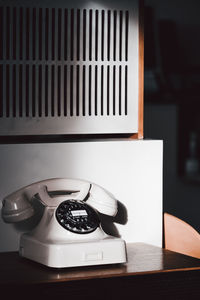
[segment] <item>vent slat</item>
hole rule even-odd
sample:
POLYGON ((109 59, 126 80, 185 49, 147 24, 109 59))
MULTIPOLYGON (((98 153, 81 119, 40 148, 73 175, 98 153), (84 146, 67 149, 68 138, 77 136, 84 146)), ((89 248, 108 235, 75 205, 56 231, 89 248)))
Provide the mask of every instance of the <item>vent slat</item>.
POLYGON ((51 115, 53 118, 55 114, 55 110, 54 103, 55 101, 54 97, 55 85, 55 67, 53 64, 51 67, 51 115))
POLYGON ((94 29, 93 22, 93 11, 91 8, 89 11, 89 43, 88 47, 89 51, 89 58, 90 62, 92 60, 93 46, 93 27, 94 29))
POLYGON ((11 105, 10 100, 10 81, 11 83, 10 76, 10 66, 8 65, 6 65, 6 99, 5 97, 6 103, 6 117, 9 117, 10 115, 10 109, 11 105))
POLYGON ((15 117, 16 117, 16 103, 17 105, 16 100, 17 95, 16 88, 16 65, 13 65, 12 72, 12 97, 13 101, 12 106, 12 116, 15 117))
POLYGON ((49 56, 49 10, 50 9, 46 8, 45 13, 45 59, 48 60, 49 56))
POLYGON ((35 60, 36 58, 36 8, 33 8, 32 15, 32 59, 35 60))
POLYGON ((1 100, 0 99, 1 105, 1 117, 7 118, 7 107, 11 106, 10 105, 9 100, 7 103, 7 92, 6 80, 7 72, 6 74, 7 69, 7 65, 4 65, 0 64, 1 68, 0 82, 0 86, 1 100))
POLYGON ((129 29, 129 13, 130 12, 126 11, 126 17, 125 32, 125 60, 128 61, 128 45, 129 29))
POLYGON ((117 12, 116 9, 113 13, 113 60, 116 61, 116 33, 117 17, 117 12))
POLYGON ((119 61, 122 61, 122 47, 123 31, 123 13, 124 12, 120 11, 119 18, 119 61))
POLYGON ((19 66, 19 79, 18 84, 19 88, 19 92, 18 96, 19 96, 18 102, 19 100, 18 104, 19 102, 19 109, 18 107, 19 111, 19 117, 22 117, 23 115, 23 66, 21 63, 19 66))
POLYGON ((16 7, 16 28, 14 29, 14 23, 13 26, 13 45, 14 47, 16 41, 16 46, 14 50, 13 48, 13 56, 15 56, 15 59, 13 57, 13 61, 14 60, 20 60, 20 41, 21 43, 20 38, 20 8, 18 7, 16 7), (16 29, 16 37, 15 34, 15 30, 16 29))
POLYGON ((83 11, 83 61, 87 60, 86 59, 86 50, 87 38, 86 34, 87 22, 87 13, 85 8, 83 11))
POLYGON ((94 114, 97 115, 98 113, 98 108, 97 110, 98 104, 98 67, 96 64, 95 69, 95 82, 94 80, 95 86, 95 99, 94 97, 95 101, 94 110, 94 114))
POLYGON ((43 79, 42 72, 43 74, 42 69, 42 65, 39 65, 38 72, 38 116, 41 117, 42 117, 43 107, 42 103, 43 101, 42 93, 43 87, 43 79))
POLYGON ((68 51, 67 53, 68 41, 68 11, 66 8, 64 11, 64 58, 66 61, 68 56, 67 55, 68 51))
MULTIPOLYGON (((64 115, 64 66, 62 65, 60 65, 61 69, 60 82, 60 117, 63 117, 64 115)), ((62 53, 62 58, 64 54, 65 53, 62 53)))
POLYGON ((52 13, 51 18, 52 16, 51 23, 51 55, 52 53, 51 57, 53 61, 55 58, 55 8, 52 8, 52 13))
POLYGON ((70 50, 70 58, 72 62, 74 59, 74 38, 75 40, 74 31, 74 9, 71 9, 70 25, 70 47, 71 45, 70 50))
POLYGON ((82 115, 85 116, 85 97, 86 99, 85 95, 86 79, 86 70, 85 66, 83 66, 82 77, 82 115))
POLYGON ((20 25, 19 30, 19 57, 21 61, 23 59, 24 51, 23 52, 24 48, 23 50, 24 36, 23 38, 24 30, 24 18, 23 13, 24 11, 22 7, 20 7, 19 18, 19 27, 20 25))
POLYGON ((35 116, 38 117, 39 115, 39 87, 40 89, 39 82, 39 66, 37 63, 35 70, 35 116))
POLYGON ((104 38, 105 34, 105 12, 106 11, 102 10, 101 17, 101 60, 104 61, 104 44, 105 36, 104 38))
POLYGON ((73 67, 71 64, 70 71, 70 116, 73 116, 73 108, 74 96, 74 92, 73 88, 74 78, 73 79, 74 73, 73 67))
POLYGON ((61 67, 59 64, 57 71, 57 116, 61 116, 61 67))
POLYGON ((25 103, 26 111, 25 113, 27 118, 29 116, 29 112, 30 108, 29 107, 30 91, 30 72, 29 74, 30 70, 29 65, 26 65, 26 72, 25 76, 26 80, 25 89, 25 96, 26 94, 25 99, 26 99, 25 103))
POLYGON ((32 61, 33 61, 33 34, 32 36, 33 30, 33 8, 29 8, 29 31, 28 29, 29 33, 29 37, 28 36, 27 40, 29 39, 29 60, 32 61))
POLYGON ((14 7, 13 10, 13 18, 12 22, 13 20, 12 26, 13 24, 12 35, 13 35, 12 38, 12 56, 13 60, 16 60, 16 53, 17 37, 17 14, 16 7, 14 7))
POLYGON ((55 9, 55 25, 54 29, 55 27, 54 31, 55 35, 54 36, 54 58, 55 62, 59 61, 58 56, 58 51, 59 53, 58 48, 59 37, 58 34, 58 9, 55 9))
POLYGON ((24 64, 22 64, 22 77, 21 75, 22 79, 21 77, 22 81, 22 100, 21 98, 22 104, 22 108, 21 117, 26 117, 26 88, 25 84, 26 80, 26 65, 24 64))
POLYGON ((48 89, 49 83, 49 68, 47 64, 45 67, 45 117, 48 117, 49 113, 49 100, 48 102, 49 96, 49 87, 48 89))
POLYGON ((80 59, 80 26, 81 22, 80 9, 78 9, 77 12, 77 29, 76 33, 77 37, 77 45, 76 49, 77 47, 77 51, 76 53, 77 57, 76 58, 78 62, 80 59))
POLYGON ((88 80, 89 78, 88 83, 88 95, 89 103, 88 107, 89 111, 89 115, 93 114, 92 113, 92 67, 90 64, 89 69, 89 73, 88 77, 89 75, 88 80))
POLYGON ((30 48, 30 9, 28 8, 26 8, 26 28, 25 26, 26 30, 26 60, 29 60, 29 58, 30 52, 29 54, 30 48))
POLYGON ((101 115, 105 114, 104 113, 104 76, 105 78, 104 73, 104 67, 102 64, 101 69, 101 109, 100 107, 101 115))
POLYGON ((59 62, 61 60, 61 56, 62 42, 62 10, 60 9, 58 9, 58 41, 57 46, 58 58, 59 62))
POLYGON ((111 12, 112 11, 108 10, 107 15, 107 60, 110 61, 110 41, 111 31, 110 33, 111 29, 111 12))
POLYGON ((124 100, 125 106, 125 115, 129 114, 128 113, 128 66, 125 66, 125 84, 124 82, 125 90, 125 102, 124 100))
POLYGON ((58 115, 58 67, 59 66, 55 65, 54 72, 54 116, 57 117, 58 115))
POLYGON ((39 75, 38 77, 39 73, 39 66, 38 63, 35 67, 35 95, 34 102, 35 110, 34 114, 35 112, 35 117, 38 117, 38 113, 39 109, 38 105, 39 103, 38 98, 39 100, 39 86, 38 79, 39 75))
POLYGON ((35 84, 36 80, 35 82, 36 78, 36 68, 34 64, 32 67, 32 86, 31 84, 32 90, 32 115, 34 118, 36 114, 35 101, 36 96, 35 93, 35 84))
POLYGON ((95 60, 98 61, 98 53, 99 47, 98 49, 99 41, 99 13, 97 9, 95 12, 95 60))
POLYGON ((68 79, 67 69, 67 65, 65 65, 64 68, 64 116, 67 116, 67 93, 68 89, 67 85, 68 79))
POLYGON ((122 104, 121 101, 122 103, 122 80, 121 76, 122 78, 121 69, 122 69, 120 65, 119 67, 119 80, 118 84, 119 92, 119 115, 123 114, 122 113, 122 106, 121 108, 122 104))
POLYGON ((113 115, 117 114, 116 113, 116 66, 113 66, 113 115))
POLYGON ((80 102, 79 104, 80 92, 80 67, 81 66, 77 65, 76 70, 76 116, 79 116, 79 106, 80 102))
POLYGON ((10 56, 10 9, 8 6, 6 9, 6 59, 9 60, 10 56))
POLYGON ((43 56, 42 55, 43 46, 42 48, 43 39, 42 41, 43 37, 43 21, 42 23, 43 12, 42 8, 39 8, 39 20, 38 25, 39 41, 39 45, 38 49, 39 47, 38 52, 39 52, 38 54, 39 60, 42 60, 43 56))
POLYGON ((107 66, 107 115, 111 114, 110 113, 110 66, 107 66))
POLYGON ((61 63, 64 59, 64 36, 65 32, 64 28, 65 26, 64 11, 65 10, 61 9, 61 14, 60 29, 60 52, 61 58, 60 56, 61 63))

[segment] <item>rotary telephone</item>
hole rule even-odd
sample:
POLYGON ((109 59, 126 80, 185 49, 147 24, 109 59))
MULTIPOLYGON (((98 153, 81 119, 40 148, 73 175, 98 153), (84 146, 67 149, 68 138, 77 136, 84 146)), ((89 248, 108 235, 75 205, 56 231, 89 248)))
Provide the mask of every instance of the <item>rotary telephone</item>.
POLYGON ((117 201, 101 187, 95 184, 82 180, 63 178, 55 178, 34 183, 16 191, 3 199, 2 216, 3 220, 7 223, 13 223, 22 221, 32 217, 35 213, 34 204, 36 200, 43 208, 43 213, 41 219, 34 229, 27 233, 22 234, 20 240, 19 254, 24 257, 48 266, 58 268, 105 264, 123 263, 126 262, 126 251, 125 242, 120 238, 114 237, 105 233, 101 225, 99 215, 102 214, 113 217, 117 214, 117 201))

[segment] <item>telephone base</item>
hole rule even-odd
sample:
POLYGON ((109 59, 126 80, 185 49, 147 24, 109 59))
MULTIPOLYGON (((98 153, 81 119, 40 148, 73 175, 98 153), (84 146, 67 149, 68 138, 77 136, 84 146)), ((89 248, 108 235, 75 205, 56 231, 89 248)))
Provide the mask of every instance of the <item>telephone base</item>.
POLYGON ((27 258, 45 265, 50 267, 59 268, 86 266, 107 264, 126 263, 126 248, 125 243, 122 239, 109 236, 104 239, 93 241, 82 242, 54 243, 43 243, 35 239, 28 234, 23 234, 21 238, 20 245, 20 250, 19 252, 20 256, 27 258))

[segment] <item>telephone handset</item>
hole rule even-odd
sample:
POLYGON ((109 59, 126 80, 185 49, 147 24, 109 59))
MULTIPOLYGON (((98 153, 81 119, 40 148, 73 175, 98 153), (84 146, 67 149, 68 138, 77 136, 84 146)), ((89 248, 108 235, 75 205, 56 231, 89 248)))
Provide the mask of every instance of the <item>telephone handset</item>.
POLYGON ((34 196, 37 194, 40 196, 40 202, 46 206, 55 207, 60 204, 62 199, 66 200, 71 199, 83 201, 89 196, 87 200, 87 204, 91 205, 93 208, 97 209, 100 213, 112 216, 116 215, 117 211, 117 204, 115 199, 110 196, 100 187, 96 185, 82 180, 61 178, 57 178, 53 179, 49 179, 34 183, 23 188, 13 193, 5 198, 3 202, 2 216, 5 222, 11 223, 21 221, 30 217, 34 214, 34 211, 31 202, 34 196), (56 191, 63 191, 63 196, 57 196, 52 199, 49 195, 52 191, 56 195, 56 191), (64 194, 68 191, 68 195, 64 194))
POLYGON ((102 264, 118 263, 122 263, 126 261, 126 257, 125 242, 121 239, 106 234, 103 230, 100 223, 99 213, 110 216, 115 216, 117 213, 117 201, 101 187, 93 183, 87 181, 67 178, 56 178, 45 180, 31 184, 11 194, 3 199, 2 216, 3 220, 8 223, 13 223, 25 220, 34 215, 34 210, 33 201, 39 201, 45 209, 38 225, 32 231, 22 235, 20 241, 20 255, 51 267, 67 267, 102 264))

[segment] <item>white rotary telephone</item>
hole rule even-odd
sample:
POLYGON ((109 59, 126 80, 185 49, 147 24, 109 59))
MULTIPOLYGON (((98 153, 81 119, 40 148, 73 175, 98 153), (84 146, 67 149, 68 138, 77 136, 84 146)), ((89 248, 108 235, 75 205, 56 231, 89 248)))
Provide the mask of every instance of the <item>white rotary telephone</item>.
POLYGON ((33 201, 38 201, 43 206, 44 211, 41 219, 37 226, 30 232, 22 234, 20 241, 19 255, 48 266, 57 268, 94 265, 107 264, 122 263, 126 262, 126 250, 125 243, 121 238, 117 238, 107 234, 102 229, 99 218, 99 213, 110 216, 115 216, 117 212, 117 201, 98 185, 82 180, 63 178, 55 178, 34 183, 23 188, 11 194, 3 199, 2 216, 3 220, 8 223, 13 223, 25 220, 34 215, 33 201))

